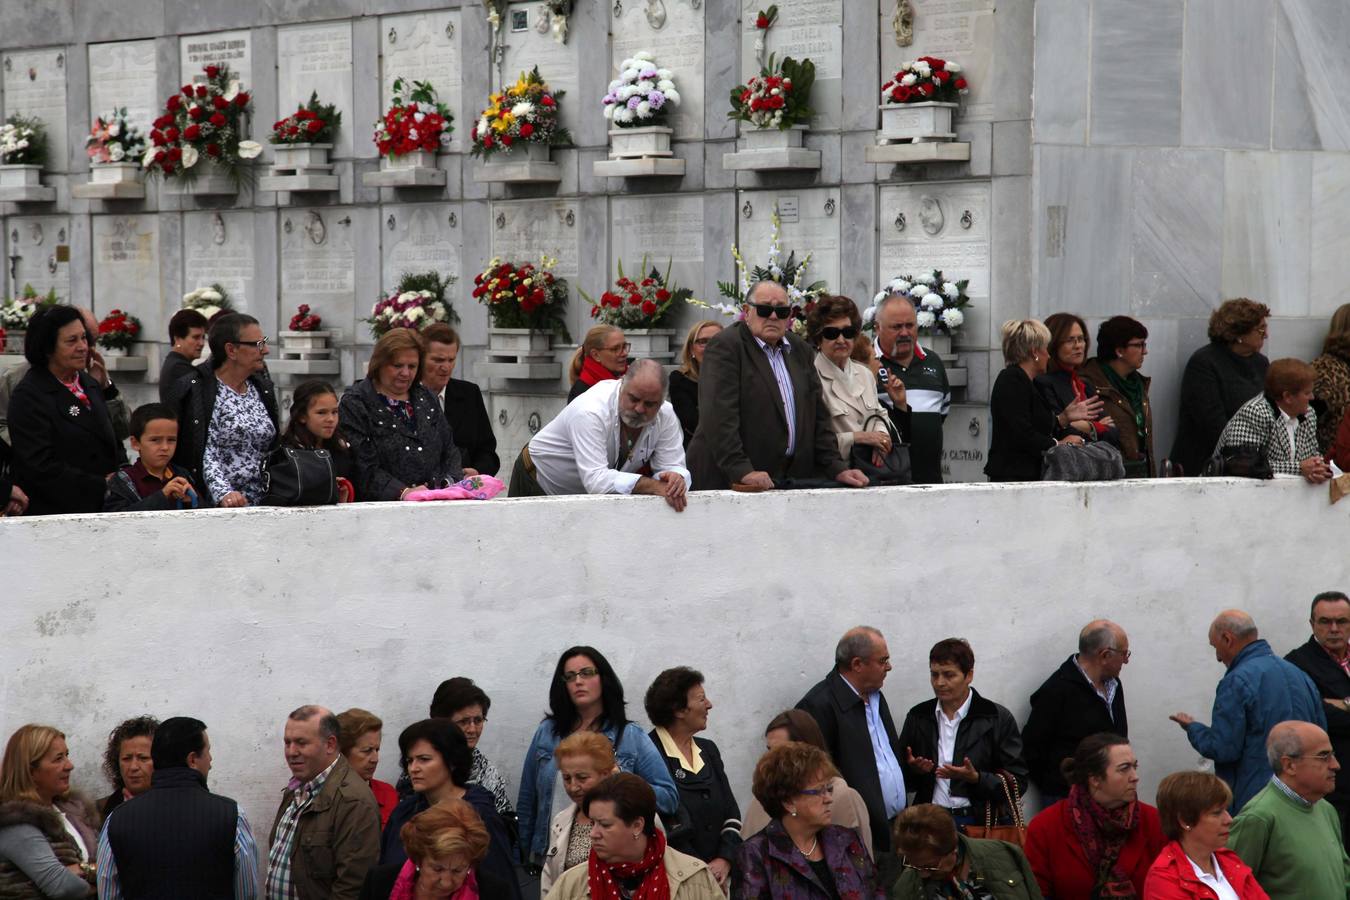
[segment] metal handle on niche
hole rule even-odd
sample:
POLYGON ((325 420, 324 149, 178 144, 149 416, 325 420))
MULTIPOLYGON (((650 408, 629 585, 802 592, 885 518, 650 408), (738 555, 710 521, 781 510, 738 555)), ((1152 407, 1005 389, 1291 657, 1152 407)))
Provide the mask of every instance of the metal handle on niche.
POLYGON ((824 212, 827 217, 832 217, 836 210, 836 201, 832 198, 827 198, 824 205, 824 212))
POLYGON ((499 229, 504 229, 506 225, 506 217, 504 213, 499 211, 498 215, 496 219, 496 224, 499 229))
POLYGON ((973 224, 973 216, 970 210, 966 209, 960 219, 960 223, 963 229, 970 229, 973 224))
POLYGON ((338 224, 341 224, 345 226, 351 226, 352 221, 350 216, 345 216, 344 218, 337 220, 338 224))
POLYGON ((447 39, 453 39, 455 32, 455 27, 453 22, 447 22, 445 30, 445 34, 447 39))
POLYGON ((395 28, 391 27, 388 33, 388 42, 392 44, 397 42, 397 32, 395 28))
POLYGON ((448 216, 448 223, 451 228, 457 227, 457 217, 456 213, 452 211, 448 216))
POLYGON ((977 437, 980 435, 982 427, 978 416, 972 416, 972 417, 968 425, 968 430, 971 437, 977 437))
POLYGON ((741 210, 743 217, 747 218, 747 219, 751 217, 753 213, 753 207, 750 201, 746 200, 741 210))
POLYGON ((615 0, 613 8, 613 14, 616 18, 622 16, 623 10, 622 0, 615 0))
POLYGON ((388 217, 386 221, 386 225, 389 230, 394 230, 396 226, 396 221, 395 216, 391 213, 388 217))
POLYGON ((504 408, 499 411, 498 418, 499 424, 504 427, 507 426, 509 419, 507 410, 504 408))
POLYGON ((897 231, 903 232, 907 225, 907 221, 904 212, 899 212, 894 220, 894 224, 897 231))
POLYGON ((527 427, 532 435, 537 433, 542 427, 542 420, 540 415, 537 411, 531 412, 527 420, 527 427))
POLYGON ((283 221, 283 229, 284 233, 288 234, 292 233, 293 229, 292 221, 288 218, 283 221))
POLYGON ((54 253, 49 256, 47 263, 47 267, 50 274, 55 275, 58 269, 58 263, 56 255, 54 253))

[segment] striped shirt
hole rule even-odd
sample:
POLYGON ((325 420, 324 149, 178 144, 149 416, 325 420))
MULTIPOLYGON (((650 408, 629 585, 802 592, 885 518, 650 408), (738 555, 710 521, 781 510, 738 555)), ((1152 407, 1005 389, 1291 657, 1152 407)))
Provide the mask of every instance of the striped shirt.
MULTIPOLYGON (((245 815, 241 810, 237 817, 234 847, 234 897, 238 900, 255 900, 257 893, 258 861, 256 843, 245 815)), ((123 895, 121 890, 117 865, 109 838, 108 827, 106 821, 100 833, 98 848, 97 895, 100 900, 122 900, 123 895)))
POLYGON ((326 769, 312 780, 296 789, 288 806, 277 824, 275 840, 270 849, 265 900, 298 900, 298 894, 291 879, 294 844, 300 818, 319 794, 337 762, 336 758, 326 769))
MULTIPOLYGON (((942 483, 943 424, 952 403, 951 390, 941 357, 933 351, 924 349, 916 341, 913 358, 907 367, 883 353, 878 342, 874 342, 874 353, 892 377, 899 377, 906 387, 907 403, 911 411, 910 454, 914 483, 942 483)), ((892 403, 883 383, 878 379, 878 396, 885 408, 892 408, 892 403)))
POLYGON ((755 335, 755 341, 765 352, 779 388, 783 404, 788 432, 788 441, 785 455, 790 458, 795 452, 796 423, 795 418, 795 397, 791 380, 786 363, 786 355, 791 349, 791 345, 784 337, 777 346, 772 347, 755 335))

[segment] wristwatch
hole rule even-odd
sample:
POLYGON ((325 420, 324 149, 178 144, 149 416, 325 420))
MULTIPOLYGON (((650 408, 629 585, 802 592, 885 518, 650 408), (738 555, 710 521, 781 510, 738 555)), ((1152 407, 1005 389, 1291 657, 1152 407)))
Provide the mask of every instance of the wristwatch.
POLYGON ((94 864, 86 862, 80 864, 81 877, 92 884, 96 883, 97 879, 97 870, 94 864))

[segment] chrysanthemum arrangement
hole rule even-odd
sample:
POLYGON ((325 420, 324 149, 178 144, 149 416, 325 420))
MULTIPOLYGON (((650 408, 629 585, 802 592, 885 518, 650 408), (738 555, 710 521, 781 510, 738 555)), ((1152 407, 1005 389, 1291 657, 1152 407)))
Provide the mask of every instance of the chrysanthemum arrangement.
POLYGON ((618 128, 665 126, 672 109, 680 104, 681 99, 674 82, 671 70, 658 67, 652 54, 642 50, 621 63, 619 77, 611 82, 603 99, 604 115, 618 128))
POLYGON ((521 74, 516 82, 502 91, 490 95, 488 107, 482 111, 471 133, 471 153, 475 156, 488 157, 496 153, 509 151, 517 142, 534 142, 552 146, 571 143, 571 135, 560 124, 558 103, 564 93, 551 91, 536 67, 529 72, 521 74))
POLYGON ((0 164, 13 165, 45 165, 47 161, 47 138, 44 126, 40 119, 12 114, 0 127, 0 164))
POLYGON ((864 328, 871 329, 874 325, 878 305, 888 296, 895 294, 906 296, 915 304, 918 330, 923 335, 955 335, 964 323, 964 310, 970 302, 966 292, 969 283, 968 279, 949 281, 939 269, 893 279, 876 294, 872 305, 863 311, 864 328))

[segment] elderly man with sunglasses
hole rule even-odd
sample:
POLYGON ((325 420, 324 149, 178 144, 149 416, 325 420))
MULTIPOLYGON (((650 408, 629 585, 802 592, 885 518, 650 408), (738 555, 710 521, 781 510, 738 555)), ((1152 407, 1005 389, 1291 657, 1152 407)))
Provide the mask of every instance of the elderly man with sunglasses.
POLYGON ((744 319, 721 332, 706 347, 699 380, 699 424, 687 451, 696 489, 724 489, 735 486, 751 490, 768 490, 785 483, 827 478, 848 486, 865 487, 869 479, 860 471, 848 468, 841 457, 809 346, 789 330, 793 307, 784 286, 771 280, 753 283, 745 295, 744 319))

